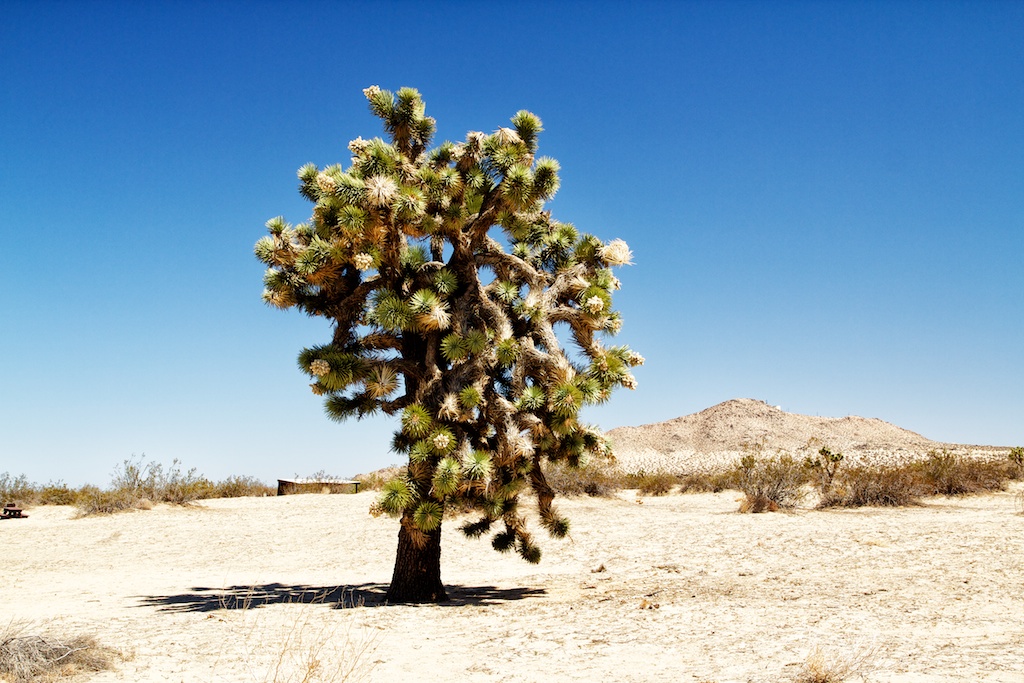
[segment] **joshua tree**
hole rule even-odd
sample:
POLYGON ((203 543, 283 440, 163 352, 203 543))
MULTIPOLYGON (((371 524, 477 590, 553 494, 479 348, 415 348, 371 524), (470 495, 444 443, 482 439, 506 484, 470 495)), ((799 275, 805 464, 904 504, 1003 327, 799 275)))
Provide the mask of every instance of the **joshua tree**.
POLYGON ((463 142, 428 148, 435 127, 417 90, 405 87, 394 94, 374 86, 363 90, 372 112, 382 120, 388 138, 351 141, 350 167, 306 165, 299 170, 300 192, 314 204, 311 221, 293 226, 276 217, 266 224, 270 234, 256 242, 255 254, 266 266, 264 302, 279 308, 295 307, 333 322, 332 340, 299 353, 298 366, 312 378, 312 392, 326 397, 326 414, 337 421, 381 412, 401 417, 391 448, 408 456, 407 472, 386 484, 374 509, 401 518, 397 558, 387 599, 392 602, 432 602, 446 599, 440 576, 441 522, 447 511, 473 511, 476 515, 460 529, 472 538, 493 532, 492 546, 502 552, 515 549, 525 560, 538 563, 541 554, 517 505, 525 490, 535 493, 542 524, 553 537, 565 537, 569 523, 556 512, 542 462, 562 460, 575 467, 611 451, 601 431, 578 421, 580 407, 605 401, 616 386, 635 387, 630 369, 644 360, 626 346, 604 346, 600 337, 617 333, 622 322, 610 299, 620 283, 609 268, 629 263, 632 253, 621 239, 606 243, 552 218, 542 205, 557 191, 559 166, 554 159, 535 156, 542 121, 523 110, 491 135, 471 131, 463 142), (555 330, 560 324, 577 348, 568 356, 555 330))

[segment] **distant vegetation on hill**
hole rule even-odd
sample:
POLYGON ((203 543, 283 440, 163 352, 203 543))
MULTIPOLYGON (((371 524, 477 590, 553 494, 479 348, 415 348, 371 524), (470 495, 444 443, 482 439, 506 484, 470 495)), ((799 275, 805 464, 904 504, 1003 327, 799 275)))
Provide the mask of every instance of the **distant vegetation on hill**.
POLYGON ((277 489, 253 477, 234 475, 216 483, 197 473, 195 468, 183 472, 178 460, 174 460, 168 468, 142 457, 125 459, 115 470, 109 488, 103 489, 90 484, 73 489, 61 480, 41 485, 29 481, 24 475, 13 477, 7 472, 0 474, 0 504, 13 502, 23 505, 75 505, 82 515, 113 512, 132 509, 145 509, 159 502, 182 504, 201 499, 275 495, 277 489))

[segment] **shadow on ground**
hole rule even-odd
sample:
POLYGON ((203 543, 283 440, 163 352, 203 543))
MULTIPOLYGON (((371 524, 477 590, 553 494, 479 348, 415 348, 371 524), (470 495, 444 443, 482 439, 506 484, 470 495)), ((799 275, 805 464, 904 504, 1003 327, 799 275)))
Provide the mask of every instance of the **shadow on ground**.
MULTIPOLYGON (((388 586, 384 584, 369 583, 356 585, 332 587, 271 583, 257 586, 233 586, 225 588, 194 587, 188 592, 175 595, 153 596, 138 596, 142 607, 155 607, 164 612, 209 612, 221 609, 242 610, 278 604, 324 604, 336 609, 386 606, 385 596, 388 586)), ((447 585, 448 601, 442 606, 486 605, 546 595, 546 590, 529 588, 499 588, 492 586, 473 586, 447 585)))

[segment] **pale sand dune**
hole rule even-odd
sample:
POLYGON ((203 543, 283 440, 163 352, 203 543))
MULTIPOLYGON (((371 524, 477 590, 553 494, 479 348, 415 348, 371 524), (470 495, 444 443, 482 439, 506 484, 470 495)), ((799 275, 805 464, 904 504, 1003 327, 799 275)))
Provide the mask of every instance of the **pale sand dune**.
POLYGON ((840 418, 812 416, 790 413, 755 399, 732 399, 697 413, 662 422, 633 427, 621 427, 609 431, 619 465, 628 472, 664 470, 683 474, 731 467, 744 454, 757 449, 766 454, 786 453, 798 457, 816 453, 823 446, 844 454, 848 464, 897 464, 923 458, 930 451, 944 449, 971 457, 1005 456, 1009 448, 941 443, 876 418, 849 416, 840 418))
POLYGON ((638 504, 631 493, 617 499, 569 499, 560 505, 574 523, 571 541, 544 540, 545 559, 536 567, 492 551, 487 542, 464 539, 449 519, 444 542, 443 575, 455 602, 444 606, 380 606, 379 596, 390 575, 397 534, 396 521, 366 514, 374 494, 215 500, 186 508, 165 506, 116 516, 73 519, 69 507, 35 508, 29 519, 0 522, 3 576, 0 594, 1 619, 29 619, 94 633, 102 643, 123 649, 133 656, 94 681, 271 681, 277 653, 326 641, 320 656, 327 666, 365 641, 373 648, 354 663, 367 681, 789 681, 815 645, 845 655, 876 647, 871 673, 875 681, 993 681, 1021 683, 1024 671, 1024 516, 1016 514, 1013 491, 960 499, 937 499, 920 508, 737 515, 736 493, 651 497, 638 504), (230 589, 260 591, 248 609, 238 609, 230 589), (296 604, 317 592, 330 593, 325 604, 296 604), (645 600, 659 608, 640 609, 645 600))

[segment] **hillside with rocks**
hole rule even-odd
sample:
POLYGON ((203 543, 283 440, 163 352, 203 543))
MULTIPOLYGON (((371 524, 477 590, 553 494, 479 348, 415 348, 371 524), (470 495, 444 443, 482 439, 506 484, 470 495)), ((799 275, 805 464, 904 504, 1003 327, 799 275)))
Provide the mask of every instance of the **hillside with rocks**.
POLYGON ((756 399, 734 399, 715 405, 700 412, 657 423, 634 427, 621 427, 609 431, 619 466, 629 472, 662 470, 681 473, 728 468, 746 453, 770 455, 785 453, 801 458, 816 452, 823 446, 843 453, 850 464, 892 464, 923 458, 930 451, 943 449, 974 457, 985 457, 1007 453, 1007 448, 943 443, 931 440, 921 435, 876 418, 849 416, 840 418, 820 417, 790 413, 756 399))

